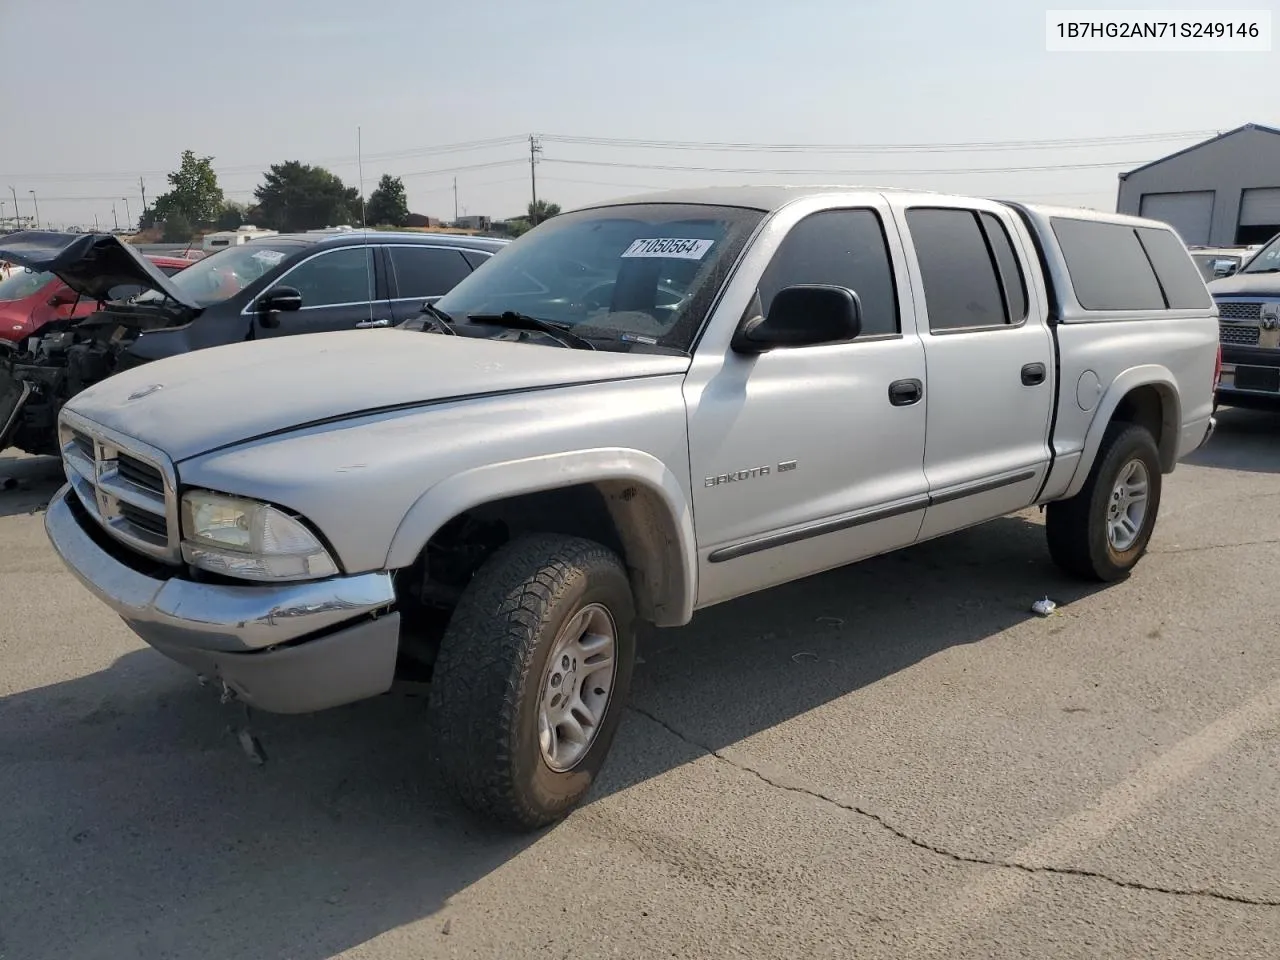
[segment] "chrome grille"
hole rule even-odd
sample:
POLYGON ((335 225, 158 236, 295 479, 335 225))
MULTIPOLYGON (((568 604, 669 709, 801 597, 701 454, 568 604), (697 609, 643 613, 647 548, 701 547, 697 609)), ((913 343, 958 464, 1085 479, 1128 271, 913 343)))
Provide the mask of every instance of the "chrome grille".
POLYGON ((1243 345, 1257 345, 1259 341, 1259 327, 1244 324, 1228 323, 1220 323, 1220 342, 1224 344, 1243 345))
POLYGON ((137 441, 119 435, 65 410, 59 420, 59 437, 64 468, 68 481, 88 513, 109 533, 128 547, 154 558, 173 563, 181 563, 180 542, 177 515, 176 480, 171 464, 161 453, 137 441))
POLYGON ((1260 301, 1217 301, 1220 319, 1247 321, 1256 321, 1260 319, 1262 305, 1260 301))

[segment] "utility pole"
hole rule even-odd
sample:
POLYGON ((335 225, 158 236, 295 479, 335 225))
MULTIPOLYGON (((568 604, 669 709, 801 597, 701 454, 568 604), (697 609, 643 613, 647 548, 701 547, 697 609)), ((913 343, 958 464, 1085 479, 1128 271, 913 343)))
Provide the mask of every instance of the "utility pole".
POLYGON ((362 148, 361 128, 358 124, 357 129, 358 165, 358 176, 360 185, 359 189, 361 206, 361 224, 362 228, 366 228, 365 197, 363 187, 362 148))
POLYGON ((13 198, 15 229, 21 229, 21 217, 17 199, 16 190, 11 184, 10 187, 11 193, 13 198))
POLYGON ((126 228, 132 230, 133 221, 131 216, 131 212, 127 197, 123 197, 122 199, 126 207, 126 228))
POLYGON ((113 222, 114 220, 116 230, 119 230, 119 225, 118 218, 116 214, 116 207, 114 203, 112 205, 113 222))
POLYGON ((453 179, 453 189, 455 213, 454 222, 458 223, 458 203, 457 180, 456 175, 453 179))
POLYGON ((536 169, 537 157, 542 148, 540 142, 536 136, 531 134, 529 138, 530 148, 530 163, 532 203, 530 210, 530 227, 537 226, 537 210, 536 169))
POLYGON ((95 229, 95 233, 101 232, 100 231, 98 214, 97 216, 96 211, 94 215, 95 229))
POLYGON ((145 185, 144 179, 141 175, 139 178, 140 189, 143 206, 143 213, 145 214, 147 207, 145 185))
POLYGON ((36 229, 40 230, 40 219, 38 209, 38 203, 36 195, 36 191, 33 189, 28 191, 31 195, 33 202, 36 229))

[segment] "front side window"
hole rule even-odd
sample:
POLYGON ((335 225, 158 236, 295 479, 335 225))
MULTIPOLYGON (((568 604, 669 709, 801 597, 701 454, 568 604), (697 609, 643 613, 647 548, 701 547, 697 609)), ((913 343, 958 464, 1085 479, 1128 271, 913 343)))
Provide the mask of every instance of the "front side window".
POLYGON ((516 312, 567 327, 580 336, 651 344, 689 351, 712 302, 763 212, 758 210, 717 205, 642 203, 575 211, 544 222, 453 288, 435 306, 459 323, 470 317, 516 312))
POLYGON ((766 317, 775 295, 784 287, 799 284, 826 284, 844 287, 857 294, 861 309, 863 337, 899 333, 899 319, 893 272, 882 223, 877 213, 869 209, 841 209, 823 211, 806 217, 794 226, 783 240, 763 276, 759 288, 761 310, 766 317))
POLYGON ((370 302, 374 295, 372 248, 367 246, 351 246, 325 252, 303 262, 283 275, 277 283, 295 288, 300 292, 303 308, 370 302))
POLYGON ((436 297, 445 294, 470 273, 472 269, 460 251, 420 246, 389 246, 388 249, 397 286, 397 299, 436 297))
MULTIPOLYGON (((1007 300, 1018 302, 1016 297, 1005 294, 984 226, 977 211, 954 208, 912 208, 905 214, 919 264, 931 332, 1000 326, 1016 322, 1006 305, 1007 300)), ((1025 317, 1025 295, 1024 291, 1020 296, 1025 317)))
POLYGON ((55 279, 54 274, 47 272, 38 272, 22 267, 14 266, 7 277, 0 273, 0 301, 9 301, 25 299, 35 293, 55 279))

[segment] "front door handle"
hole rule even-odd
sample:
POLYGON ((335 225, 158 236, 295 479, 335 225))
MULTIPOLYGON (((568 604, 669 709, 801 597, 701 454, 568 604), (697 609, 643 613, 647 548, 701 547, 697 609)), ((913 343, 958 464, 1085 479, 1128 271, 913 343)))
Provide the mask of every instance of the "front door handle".
POLYGON ((389 318, 380 318, 361 321, 356 324, 357 329, 384 327, 390 326, 391 322, 389 318))
POLYGON ((1037 362, 1024 365, 1021 369, 1021 381, 1023 385, 1030 386, 1038 385, 1044 383, 1046 378, 1046 369, 1045 364, 1037 362))
POLYGON ((905 379, 896 381, 889 385, 888 392, 889 402, 895 406, 904 406, 913 404, 919 401, 923 395, 923 383, 917 379, 905 379))

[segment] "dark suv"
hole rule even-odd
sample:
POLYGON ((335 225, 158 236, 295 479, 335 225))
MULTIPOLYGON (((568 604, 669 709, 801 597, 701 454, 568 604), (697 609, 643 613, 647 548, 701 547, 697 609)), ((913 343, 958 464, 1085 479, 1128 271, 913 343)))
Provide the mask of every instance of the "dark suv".
POLYGON ((24 232, 0 239, 0 259, 57 275, 82 298, 98 302, 98 310, 84 317, 51 323, 13 348, 0 350, 0 449, 12 445, 33 453, 56 452, 55 421, 62 404, 84 387, 140 363, 243 340, 362 328, 388 327, 417 315, 425 303, 442 295, 510 242, 464 235, 341 230, 263 237, 216 252, 169 278, 132 247, 109 235, 24 232), (108 300, 108 292, 126 282, 145 291, 127 300, 108 300))

